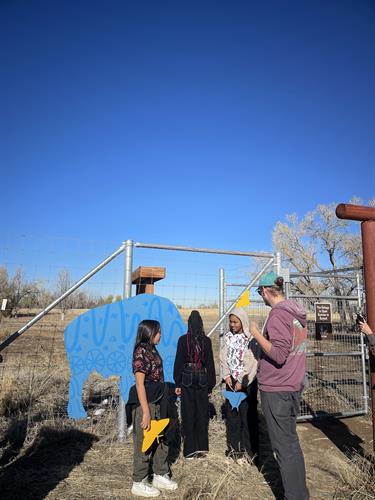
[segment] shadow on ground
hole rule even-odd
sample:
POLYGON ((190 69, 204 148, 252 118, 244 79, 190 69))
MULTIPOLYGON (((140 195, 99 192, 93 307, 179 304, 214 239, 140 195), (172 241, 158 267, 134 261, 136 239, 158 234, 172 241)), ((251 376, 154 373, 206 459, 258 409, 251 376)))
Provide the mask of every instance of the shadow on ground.
POLYGON ((368 453, 364 448, 362 444, 364 443, 363 439, 356 434, 352 432, 344 422, 334 417, 325 416, 324 418, 315 419, 311 421, 311 424, 318 429, 343 453, 351 460, 352 460, 354 456, 359 455, 370 463, 374 465, 374 456, 368 453))
POLYGON ((43 427, 32 444, 23 455, 11 462, 10 461, 22 446, 26 434, 25 423, 20 422, 18 431, 9 427, 7 441, 15 446, 8 446, 8 452, 3 454, 2 461, 3 466, 0 470, 0 490, 2 499, 24 499, 37 500, 45 498, 60 482, 64 480, 75 467, 81 463, 86 453, 98 439, 94 435, 71 428, 60 430, 50 427, 43 427), (24 435, 21 434, 24 428, 24 435))

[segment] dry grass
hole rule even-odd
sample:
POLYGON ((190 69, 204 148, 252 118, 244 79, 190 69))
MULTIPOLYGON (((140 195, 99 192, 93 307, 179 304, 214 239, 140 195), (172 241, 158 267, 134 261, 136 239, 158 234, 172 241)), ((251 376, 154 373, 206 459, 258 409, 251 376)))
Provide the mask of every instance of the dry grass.
MULTIPOLYGON (((117 415, 115 381, 102 380, 99 376, 90 380, 90 391, 86 391, 84 399, 91 418, 75 423, 66 418, 65 410, 68 379, 62 373, 55 370, 30 378, 26 371, 19 373, 15 381, 7 380, 3 387, 0 409, 0 428, 2 439, 2 448, 0 484, 3 498, 17 498, 23 496, 26 487, 29 498, 41 498, 47 494, 49 498, 130 498, 132 459, 132 444, 129 440, 124 443, 117 442, 117 415), (105 413, 96 419, 93 410, 99 406, 92 401, 109 395, 113 399, 107 404, 105 413), (17 482, 10 479, 17 476, 17 482)), ((205 459, 189 462, 179 458, 173 466, 173 473, 180 485, 178 493, 168 494, 168 498, 205 499, 228 499, 246 497, 249 477, 255 486, 253 498, 272 498, 263 477, 254 466, 247 464, 239 465, 224 457, 225 441, 225 428, 222 421, 213 419, 210 426, 211 451, 205 459)))
POLYGON ((375 460, 373 455, 366 455, 364 456, 354 452, 347 460, 342 460, 337 466, 337 473, 340 479, 339 485, 333 497, 338 500, 346 500, 350 499, 354 500, 361 499, 375 499, 375 460))
MULTIPOLYGON (((65 413, 67 382, 64 376, 54 371, 32 380, 18 378, 12 387, 8 382, 8 390, 1 397, 0 424, 2 455, 0 461, 0 489, 2 498, 25 498, 24 493, 28 492, 27 498, 41 498, 45 497, 58 499, 87 498, 130 498, 132 459, 133 452, 131 440, 121 443, 117 442, 117 413, 116 394, 107 405, 105 412, 99 417, 95 417, 93 411, 99 406, 92 402, 87 391, 84 398, 91 417, 76 423, 69 420, 65 413)), ((224 456, 225 442, 225 427, 221 420, 213 419, 210 424, 210 436, 211 450, 206 458, 188 462, 179 457, 172 467, 174 478, 180 483, 178 492, 168 494, 168 498, 201 499, 272 498, 269 488, 260 472, 251 464, 238 464, 224 456), (253 493, 249 496, 249 480, 252 485, 253 493)), ((99 378, 91 381, 90 392, 94 397, 109 390, 108 382, 99 378)))
MULTIPOLYGON (((69 369, 64 355, 63 336, 64 325, 73 319, 78 311, 72 311, 63 323, 57 312, 44 318, 9 348, 4 363, 0 368, 0 498, 5 499, 37 499, 46 498, 58 500, 91 499, 130 499, 133 447, 130 439, 120 444, 117 439, 117 417, 118 389, 116 377, 105 380, 93 374, 84 387, 83 401, 90 418, 76 422, 67 419, 66 408, 68 395, 69 369), (93 414, 97 408, 105 408, 105 412, 98 418, 93 414), (101 404, 107 398, 107 405, 101 404)), ((261 439, 263 471, 250 464, 238 464, 225 457, 225 426, 220 417, 221 393, 217 387, 212 398, 218 417, 210 421, 210 452, 206 458, 188 462, 179 457, 172 466, 173 476, 180 483, 177 492, 166 494, 161 498, 192 500, 199 499, 216 500, 273 498, 278 489, 272 457, 264 445, 266 435, 261 421, 261 439)), ((370 461, 359 455, 352 455, 351 460, 343 458, 337 460, 337 470, 332 466, 326 477, 335 475, 335 487, 325 496, 314 496, 314 478, 310 479, 311 498, 362 499, 373 499, 374 468, 370 461)), ((28 318, 7 319, 1 328, 0 338, 22 326, 28 318)), ((201 310, 207 330, 217 320, 217 310, 201 310)), ((313 460, 323 469, 328 468, 318 452, 319 458, 313 460)), ((218 353, 218 336, 213 336, 214 352, 218 353)), ((185 321, 190 310, 181 311, 185 321)))
MULTIPOLYGON (((84 403, 91 418, 75 422, 69 420, 66 415, 68 380, 64 371, 54 369, 32 377, 25 370, 19 373, 16 380, 5 382, 0 402, 0 440, 2 453, 0 457, 0 484, 1 498, 59 499, 123 499, 130 498, 133 449, 131 439, 119 444, 117 438, 117 384, 115 379, 104 380, 99 377, 91 377, 89 385, 84 392, 84 403), (106 409, 100 417, 95 417, 94 410, 100 407, 106 409), (108 403, 103 407, 102 399, 107 399, 108 403)), ((270 485, 276 490, 272 468, 266 463, 269 458, 263 455, 264 470, 260 472, 253 464, 240 464, 226 458, 223 453, 226 447, 225 427, 220 417, 221 394, 217 388, 212 401, 219 416, 210 421, 210 452, 206 458, 188 462, 180 457, 172 466, 173 475, 180 485, 178 491, 164 494, 164 498, 192 500, 269 499, 274 498, 270 485)), ((351 460, 343 458, 337 462, 337 470, 333 473, 340 479, 330 498, 373 499, 374 465, 356 453, 351 460)))

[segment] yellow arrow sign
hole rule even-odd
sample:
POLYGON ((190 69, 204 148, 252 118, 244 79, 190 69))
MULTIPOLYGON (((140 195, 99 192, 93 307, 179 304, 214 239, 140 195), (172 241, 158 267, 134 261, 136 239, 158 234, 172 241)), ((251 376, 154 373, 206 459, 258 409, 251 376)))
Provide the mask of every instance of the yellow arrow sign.
POLYGON ((236 304, 236 308, 249 306, 250 305, 249 292, 247 289, 239 298, 236 304))
POLYGON ((165 419, 155 420, 151 420, 151 426, 149 431, 144 431, 144 437, 142 445, 142 452, 145 453, 151 446, 155 439, 159 439, 162 435, 161 433, 166 427, 169 423, 170 419, 166 417, 165 419))

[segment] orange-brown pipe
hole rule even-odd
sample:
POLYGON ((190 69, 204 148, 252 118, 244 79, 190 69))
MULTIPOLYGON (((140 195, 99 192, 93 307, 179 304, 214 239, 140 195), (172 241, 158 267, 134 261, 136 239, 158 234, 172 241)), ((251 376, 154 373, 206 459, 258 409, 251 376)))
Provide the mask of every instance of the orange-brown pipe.
MULTIPOLYGON (((361 225, 364 275, 366 298, 367 321, 373 333, 375 333, 375 208, 348 204, 339 204, 336 208, 336 214, 338 218, 350 220, 362 221, 361 225)), ((375 358, 370 351, 370 359, 371 385, 370 389, 372 398, 372 412, 373 434, 373 448, 375 452, 375 358)))
MULTIPOLYGON (((361 223, 363 255, 363 262, 365 283, 367 316, 367 321, 371 329, 371 331, 375 333, 375 221, 371 220, 368 220, 361 223)), ((370 389, 372 397, 373 434, 373 447, 375 452, 375 357, 370 353, 371 388, 370 389)))
POLYGON ((353 220, 360 221, 365 221, 370 220, 375 221, 375 208, 367 207, 358 205, 346 204, 339 204, 336 208, 336 216, 341 219, 353 220))

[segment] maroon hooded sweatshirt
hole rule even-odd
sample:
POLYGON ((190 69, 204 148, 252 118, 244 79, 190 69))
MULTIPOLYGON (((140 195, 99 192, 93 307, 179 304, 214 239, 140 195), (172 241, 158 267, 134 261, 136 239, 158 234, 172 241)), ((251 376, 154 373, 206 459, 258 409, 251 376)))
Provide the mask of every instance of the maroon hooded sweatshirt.
POLYGON ((271 311, 264 327, 263 334, 272 344, 271 350, 268 354, 262 352, 258 368, 258 381, 260 390, 267 392, 294 391, 298 391, 302 389, 305 373, 307 339, 306 314, 303 308, 296 302, 292 300, 285 300, 275 305, 271 311))

